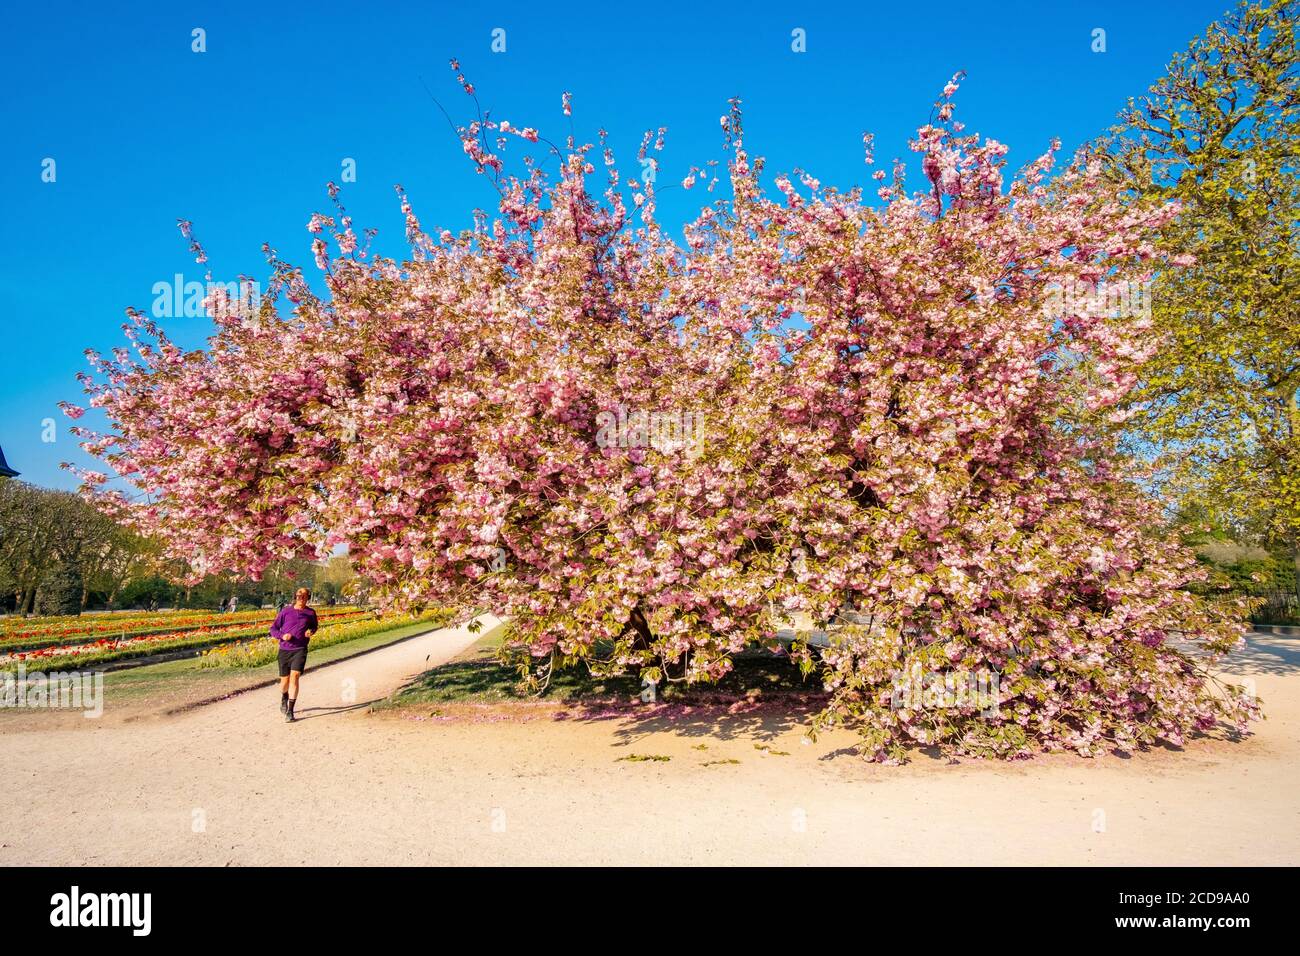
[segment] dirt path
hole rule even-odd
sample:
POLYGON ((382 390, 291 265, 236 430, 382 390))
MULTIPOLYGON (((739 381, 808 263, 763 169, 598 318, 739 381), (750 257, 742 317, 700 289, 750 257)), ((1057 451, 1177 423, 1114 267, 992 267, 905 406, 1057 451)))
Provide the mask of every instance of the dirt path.
POLYGON ((1093 760, 1056 757, 1010 765, 970 762, 954 765, 922 757, 903 768, 877 767, 842 752, 850 736, 803 745, 801 727, 785 718, 714 715, 686 721, 507 719, 489 710, 477 721, 399 719, 363 714, 365 704, 474 642, 475 636, 461 629, 439 631, 306 675, 298 724, 281 722, 275 689, 257 691, 162 722, 0 735, 0 864, 766 863, 955 864, 1295 864, 1300 862, 1300 640, 1257 634, 1233 666, 1256 682, 1270 718, 1244 744, 1200 740, 1185 751, 1093 760), (669 761, 620 761, 629 754, 666 755, 669 761))

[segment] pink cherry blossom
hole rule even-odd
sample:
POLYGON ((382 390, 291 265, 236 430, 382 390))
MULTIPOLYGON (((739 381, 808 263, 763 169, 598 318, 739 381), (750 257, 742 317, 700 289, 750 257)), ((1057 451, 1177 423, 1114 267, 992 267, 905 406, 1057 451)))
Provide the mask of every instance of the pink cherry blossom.
POLYGON ((273 561, 342 547, 393 604, 494 608, 544 669, 567 657, 606 675, 650 667, 671 682, 718 679, 741 649, 772 645, 789 612, 823 621, 856 606, 822 652, 795 642, 789 660, 820 671, 832 701, 814 726, 843 720, 859 729, 868 756, 893 762, 909 744, 1011 757, 1060 748, 1086 754, 1180 740, 1221 720, 1243 731, 1259 708, 1241 689, 1213 682, 1213 664, 1240 639, 1239 611, 1195 594, 1196 561, 1161 533, 1158 510, 1106 438, 1104 418, 1127 393, 1150 342, 1140 320, 1088 313, 1053 319, 1043 305, 1055 286, 1142 278, 1159 265, 1149 240, 1175 209, 1129 203, 1083 158, 1058 166, 1055 148, 1008 180, 1003 144, 964 133, 942 113, 912 139, 927 181, 909 193, 900 162, 876 206, 797 171, 766 194, 735 103, 722 125, 730 199, 702 209, 676 240, 656 221, 653 192, 628 192, 609 153, 607 186, 592 186, 591 144, 554 148, 530 127, 518 135, 556 150, 553 178, 536 162, 510 173, 508 125, 473 121, 459 131, 465 153, 501 194, 497 213, 460 234, 427 235, 399 186, 410 259, 355 256, 349 220, 312 216, 313 252, 329 294, 314 296, 299 270, 268 249, 270 291, 257 323, 219 317, 208 349, 185 353, 140 311, 125 326, 137 355, 91 356, 90 404, 106 414, 110 432, 79 431, 87 448, 146 495, 96 495, 197 570, 258 575, 273 561), (996 712, 891 708, 892 687, 914 667, 1002 675, 996 712), (689 423, 689 441, 650 440, 663 423, 689 423))

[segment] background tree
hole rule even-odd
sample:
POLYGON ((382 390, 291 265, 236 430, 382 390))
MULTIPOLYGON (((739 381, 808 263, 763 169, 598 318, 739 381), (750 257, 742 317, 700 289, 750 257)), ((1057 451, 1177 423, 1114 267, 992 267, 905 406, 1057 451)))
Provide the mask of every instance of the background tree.
POLYGON ((82 599, 84 588, 83 578, 79 568, 73 564, 61 561, 48 567, 42 576, 36 592, 35 607, 36 613, 43 616, 78 615, 83 608, 82 599))
MULTIPOLYGON (((131 579, 121 590, 120 603, 122 607, 131 608, 154 609, 170 605, 177 600, 179 588, 166 578, 159 575, 147 575, 131 579)), ((188 606, 181 600, 181 606, 188 606)))
POLYGON ((40 488, 18 481, 0 482, 0 581, 12 596, 15 613, 52 613, 49 608, 60 607, 59 613, 78 613, 87 608, 96 593, 112 608, 119 590, 130 578, 147 570, 157 553, 156 546, 76 494, 40 488), (75 607, 70 607, 65 594, 74 582, 76 586, 75 607))
POLYGON ((318 593, 317 598, 322 603, 334 604, 347 599, 354 589, 357 576, 347 555, 334 555, 317 568, 314 587, 318 593))
POLYGON ((102 594, 107 609, 115 609, 122 588, 133 578, 155 569, 158 563, 158 547, 155 543, 141 536, 129 528, 110 520, 108 525, 102 528, 97 537, 97 547, 87 553, 83 566, 86 577, 87 595, 93 590, 102 594))
POLYGON ((1129 102, 1101 152, 1113 177, 1140 198, 1179 201, 1183 213, 1163 227, 1157 241, 1189 265, 1160 273, 1154 287, 1154 330, 1161 345, 1142 370, 1140 386, 1130 397, 1130 441, 1157 462, 1165 491, 1184 509, 1204 514, 1211 525, 1232 529, 1236 536, 1283 546, 1300 569, 1300 261, 1296 230, 1300 227, 1300 62, 1296 45, 1297 2, 1242 4, 1176 56, 1147 95, 1129 102))
POLYGON ((78 548, 76 537, 80 517, 84 517, 88 506, 75 494, 37 488, 27 483, 11 479, 0 483, 0 559, 14 592, 16 613, 29 614, 34 610, 38 590, 46 576, 61 564, 69 565, 61 581, 65 584, 69 575, 79 578, 81 574, 75 565, 78 548))
POLYGON ((87 609, 93 589, 104 595, 108 607, 112 608, 119 588, 134 574, 145 569, 152 550, 145 539, 120 523, 113 517, 98 510, 84 500, 65 502, 66 526, 61 529, 59 550, 61 562, 76 570, 81 583, 79 610, 87 609))

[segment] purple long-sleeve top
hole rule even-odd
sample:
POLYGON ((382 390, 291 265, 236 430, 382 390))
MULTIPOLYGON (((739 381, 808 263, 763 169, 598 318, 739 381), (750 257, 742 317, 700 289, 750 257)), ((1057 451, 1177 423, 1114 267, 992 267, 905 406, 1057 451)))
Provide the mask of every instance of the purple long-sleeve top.
POLYGON ((314 632, 319 628, 316 612, 310 607, 301 610, 293 606, 289 606, 282 609, 278 614, 270 629, 270 636, 279 640, 280 650, 295 650, 306 648, 309 640, 308 632, 314 632))

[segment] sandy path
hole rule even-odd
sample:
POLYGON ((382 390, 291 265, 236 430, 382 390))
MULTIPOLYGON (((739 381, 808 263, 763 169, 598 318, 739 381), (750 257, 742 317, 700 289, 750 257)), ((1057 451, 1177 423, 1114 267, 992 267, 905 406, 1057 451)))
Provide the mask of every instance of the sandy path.
POLYGON ((0 740, 0 864, 757 863, 1296 864, 1300 854, 1300 640, 1256 635, 1233 667, 1256 682, 1270 718, 1245 743, 1199 741, 1184 751, 1090 760, 1059 756, 1011 765, 971 762, 953 765, 922 757, 904 768, 877 767, 840 752, 851 736, 803 746, 800 726, 780 717, 710 716, 675 723, 551 720, 414 721, 350 712, 475 640, 464 631, 447 629, 307 675, 299 724, 281 722, 274 689, 252 693, 166 721, 95 729, 6 733, 0 740), (628 753, 667 755, 667 762, 618 762, 628 753), (355 704, 340 697, 355 680, 355 704), (764 754, 755 743, 790 755, 764 754))

